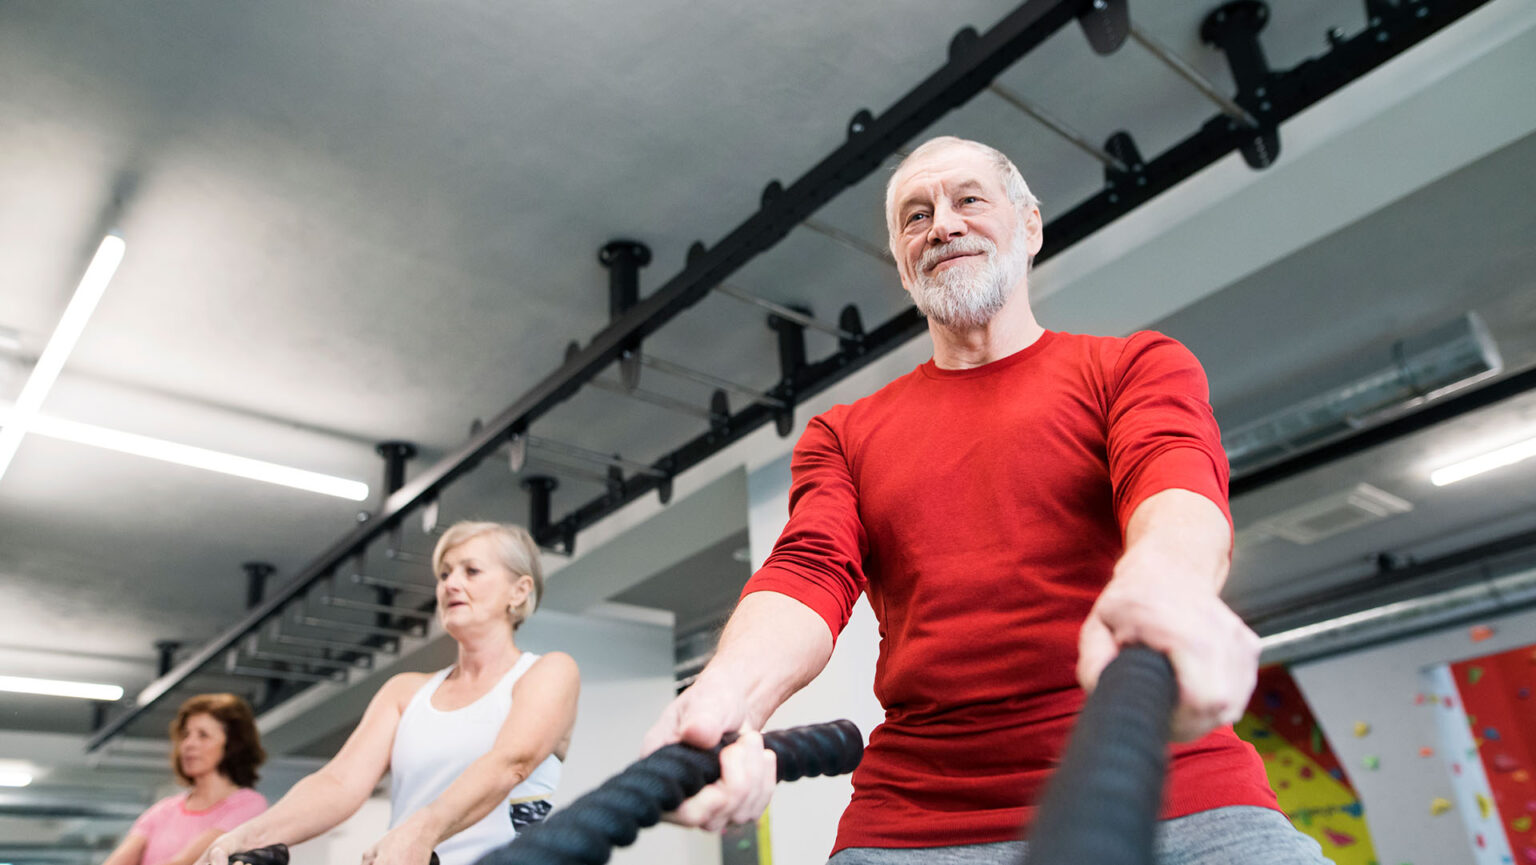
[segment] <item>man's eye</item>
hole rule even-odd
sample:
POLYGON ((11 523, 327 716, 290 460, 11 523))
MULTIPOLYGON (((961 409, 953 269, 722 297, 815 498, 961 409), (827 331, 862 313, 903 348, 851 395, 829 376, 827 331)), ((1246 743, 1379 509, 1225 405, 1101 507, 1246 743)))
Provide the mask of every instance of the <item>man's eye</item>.
POLYGON ((960 203, 965 204, 972 204, 977 203, 981 200, 975 196, 966 196, 960 199, 960 203))
POLYGON ((921 212, 914 212, 907 219, 907 224, 911 224, 926 217, 926 214, 921 212))

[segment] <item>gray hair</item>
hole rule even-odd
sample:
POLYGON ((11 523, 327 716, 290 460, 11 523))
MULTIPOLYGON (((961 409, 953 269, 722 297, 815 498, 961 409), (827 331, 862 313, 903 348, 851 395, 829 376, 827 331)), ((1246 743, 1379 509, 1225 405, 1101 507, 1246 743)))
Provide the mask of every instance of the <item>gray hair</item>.
POLYGON ((500 563, 515 575, 527 575, 533 580, 534 589, 528 597, 511 615, 514 630, 529 618, 537 608, 544 591, 544 582, 537 544, 529 532, 518 525, 490 522, 461 521, 448 528, 437 542, 432 555, 432 562, 434 577, 442 572, 444 558, 448 552, 474 538, 489 535, 494 539, 500 563))
POLYGON ((889 237, 894 238, 898 232, 894 210, 896 181, 905 167, 912 161, 941 149, 959 146, 968 147, 981 153, 992 162, 1002 181, 1008 198, 1022 214, 1039 206, 1039 200, 1034 196, 1016 165, 1002 152, 988 145, 972 140, 951 136, 941 136, 930 139, 919 146, 899 164, 886 185, 885 212, 889 237))

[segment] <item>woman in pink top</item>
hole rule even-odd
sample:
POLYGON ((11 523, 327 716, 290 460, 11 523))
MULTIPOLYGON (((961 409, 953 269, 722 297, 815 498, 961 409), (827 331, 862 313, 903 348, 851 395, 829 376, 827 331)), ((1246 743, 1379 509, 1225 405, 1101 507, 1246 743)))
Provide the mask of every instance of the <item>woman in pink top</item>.
POLYGON ((138 818, 121 844, 105 861, 104 865, 191 865, 216 837, 266 810, 267 801, 251 787, 258 779, 257 769, 265 759, 250 705, 234 694, 204 694, 189 699, 180 708, 170 730, 173 745, 171 763, 177 779, 192 789, 159 801, 138 818))

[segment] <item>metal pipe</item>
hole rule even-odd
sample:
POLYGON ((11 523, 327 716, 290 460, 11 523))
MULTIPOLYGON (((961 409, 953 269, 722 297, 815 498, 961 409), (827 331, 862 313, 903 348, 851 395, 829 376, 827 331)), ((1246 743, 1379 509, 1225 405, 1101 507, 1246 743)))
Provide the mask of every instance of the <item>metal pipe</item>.
POLYGON ((280 644, 303 647, 328 649, 336 651, 366 654, 382 651, 392 653, 394 650, 381 646, 365 646, 361 644, 284 634, 279 628, 280 622, 273 622, 265 638, 280 644))
POLYGON ((1465 619, 1512 612, 1536 605, 1536 568, 1428 595, 1383 605, 1270 635, 1261 639, 1261 663, 1291 663, 1352 650, 1427 630, 1448 627, 1465 619))
POLYGON ((432 562, 430 556, 392 547, 384 549, 385 556, 392 560, 410 564, 423 564, 430 565, 432 562))
POLYGON ((643 365, 665 373, 738 394, 778 408, 788 408, 787 403, 763 391, 737 384, 728 380, 669 361, 658 358, 646 352, 640 356, 643 365))
POLYGON ((565 478, 583 480, 596 484, 606 486, 610 480, 608 476, 577 467, 569 466, 547 458, 532 458, 525 463, 525 468, 538 470, 545 473, 551 473, 565 478))
POLYGON ((332 596, 320 596, 319 600, 322 604, 339 608, 367 612, 373 612, 426 621, 433 619, 433 614, 389 605, 366 602, 332 596))
POLYGON ((637 388, 630 390, 621 384, 594 377, 588 384, 598 389, 614 393, 708 421, 714 418, 708 410, 671 397, 637 388))
POLYGON ((1131 22, 1129 26, 1129 34, 1131 38, 1217 105, 1224 114, 1236 121, 1252 128, 1257 128, 1259 124, 1247 111, 1230 98, 1223 94, 1207 79, 1175 53, 1131 22))
POLYGON ((883 265, 890 265, 892 260, 888 251, 879 248, 856 236, 814 218, 808 218, 802 222, 803 226, 827 237, 853 250, 861 253, 879 262, 883 265))
POLYGON ((396 638, 406 635, 421 636, 425 634, 425 626, 415 626, 402 630, 320 618, 304 614, 298 614, 293 617, 293 621, 300 625, 322 629, 396 638))
POLYGON ((640 474, 656 477, 667 477, 666 473, 644 463, 546 438, 529 435, 525 438, 529 445, 575 458, 607 466, 614 466, 640 474))
POLYGON ((312 683, 342 681, 343 677, 332 675, 311 674, 294 671, 285 671, 266 668, 241 666, 236 664, 226 666, 226 672, 234 675, 248 677, 312 683))
POLYGON ((1101 147, 1095 145, 1084 136, 1032 103, 1000 84, 993 82, 987 89, 1062 138, 1101 162, 1107 167, 1115 171, 1124 172, 1129 170, 1128 166, 1101 147))
POLYGON ((764 299, 729 284, 722 282, 713 289, 718 292, 742 301, 765 309, 782 318, 837 337, 842 340, 855 341, 860 339, 859 335, 822 321, 795 309, 764 299))
POLYGON ((245 657, 252 659, 301 664, 309 666, 341 671, 356 667, 368 667, 366 663, 351 662, 270 651, 265 649, 248 647, 243 653, 245 657))
POLYGON ((382 578, 355 572, 351 576, 352 583, 373 587, 427 594, 435 594, 435 586, 382 578))

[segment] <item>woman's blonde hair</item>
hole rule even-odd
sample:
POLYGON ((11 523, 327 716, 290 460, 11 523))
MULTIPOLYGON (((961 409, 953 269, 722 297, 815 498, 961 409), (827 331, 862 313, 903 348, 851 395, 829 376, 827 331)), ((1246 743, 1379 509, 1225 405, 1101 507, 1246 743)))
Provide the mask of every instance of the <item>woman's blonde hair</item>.
POLYGON ((432 555, 433 576, 442 574, 444 558, 449 551, 476 537, 489 536, 493 537, 501 564, 515 575, 527 575, 532 579, 534 588, 527 599, 511 612, 512 626, 515 630, 534 613, 543 596, 544 582, 537 544, 528 531, 518 525, 490 522, 461 521, 448 528, 437 542, 432 555))

